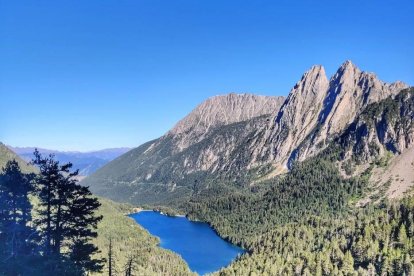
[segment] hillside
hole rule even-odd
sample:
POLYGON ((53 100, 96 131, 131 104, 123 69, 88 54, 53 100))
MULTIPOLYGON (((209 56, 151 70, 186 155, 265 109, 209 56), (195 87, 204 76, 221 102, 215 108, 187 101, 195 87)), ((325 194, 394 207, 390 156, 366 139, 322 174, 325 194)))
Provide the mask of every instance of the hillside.
POLYGON ((351 62, 347 60, 329 80, 322 66, 314 66, 301 77, 282 104, 280 98, 270 98, 247 95, 230 95, 209 99, 200 105, 166 134, 135 149, 108 164, 82 182, 98 194, 117 200, 130 202, 136 204, 171 204, 175 201, 183 202, 204 189, 214 190, 218 193, 224 193, 244 190, 258 182, 274 177, 289 170, 296 161, 303 161, 319 153, 344 132, 353 121, 369 106, 390 97, 391 99, 407 86, 402 81, 389 84, 379 80, 375 74, 362 71, 351 62))
POLYGON ((13 160, 17 161, 22 171, 23 172, 28 173, 32 172, 36 172, 36 170, 33 166, 29 165, 27 161, 24 160, 2 143, 0 141, 0 168, 2 168, 6 165, 7 161, 13 160))

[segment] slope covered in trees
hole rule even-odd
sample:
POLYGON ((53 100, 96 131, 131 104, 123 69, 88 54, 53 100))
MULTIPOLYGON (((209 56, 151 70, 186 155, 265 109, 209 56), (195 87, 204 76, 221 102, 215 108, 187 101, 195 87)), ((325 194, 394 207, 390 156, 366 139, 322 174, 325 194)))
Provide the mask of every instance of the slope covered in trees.
POLYGON ((251 254, 244 256, 228 267, 217 273, 217 275, 413 275, 413 226, 414 198, 410 197, 399 203, 385 203, 380 206, 352 211, 348 215, 335 218, 320 216, 313 218, 309 217, 301 222, 294 222, 278 226, 260 236, 251 246, 251 254))
POLYGON ((340 150, 330 150, 319 156, 295 165, 290 173, 268 184, 266 188, 252 194, 206 198, 190 202, 186 208, 191 218, 206 220, 224 237, 245 247, 249 252, 234 262, 228 267, 215 274, 220 275, 412 275, 413 269, 414 246, 413 242, 414 230, 414 197, 409 197, 399 202, 389 202, 385 199, 379 204, 369 204, 362 208, 354 205, 364 195, 369 186, 367 181, 371 170, 370 168, 359 176, 347 179, 343 179, 334 163, 342 155, 340 150))

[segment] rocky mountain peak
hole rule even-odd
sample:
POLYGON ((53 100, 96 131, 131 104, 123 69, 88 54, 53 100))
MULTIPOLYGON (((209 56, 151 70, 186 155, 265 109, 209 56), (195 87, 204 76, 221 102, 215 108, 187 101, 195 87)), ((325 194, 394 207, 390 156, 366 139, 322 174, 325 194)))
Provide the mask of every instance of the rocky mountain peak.
POLYGON ((298 83, 309 82, 309 81, 312 82, 322 77, 322 78, 326 78, 325 70, 323 66, 319 65, 313 65, 309 70, 304 73, 301 79, 298 83))
POLYGON ((362 108, 368 104, 384 99, 391 95, 395 95, 399 91, 407 86, 400 82, 393 84, 388 84, 382 81, 373 73, 362 71, 354 64, 350 61, 346 61, 342 65, 331 79, 329 86, 328 95, 325 101, 325 105, 324 110, 321 115, 321 120, 323 132, 321 137, 324 139, 328 136, 335 134, 343 130, 347 124, 351 122, 362 108))
POLYGON ((347 87, 351 87, 355 85, 356 85, 357 81, 360 77, 362 72, 356 65, 349 60, 347 60, 339 67, 337 71, 332 77, 330 80, 331 86, 336 85, 334 86, 339 86, 339 85, 347 87))
POLYGON ((356 70, 360 71, 358 67, 350 60, 347 60, 343 62, 339 68, 338 71, 348 71, 346 70, 354 71, 356 70))
POLYGON ((306 72, 290 92, 286 100, 266 134, 261 144, 264 150, 257 155, 259 160, 266 156, 270 160, 283 167, 291 160, 297 159, 302 160, 319 151, 321 146, 346 128, 355 118, 364 107, 371 103, 379 101, 397 93, 408 86, 400 82, 389 84, 382 81, 373 73, 361 71, 353 62, 346 60, 328 82, 323 66, 314 66, 306 72), (270 148, 265 146, 270 144, 270 148))
POLYGON ((290 91, 289 95, 277 116, 276 124, 282 122, 294 124, 301 123, 306 123, 305 117, 310 114, 307 111, 315 109, 315 107, 321 104, 325 95, 329 83, 324 70, 323 66, 318 65, 312 67, 302 76, 301 80, 297 82, 293 89, 290 91))
POLYGON ((268 156, 276 162, 285 163, 290 154, 295 148, 299 146, 316 125, 319 114, 323 106, 323 101, 326 96, 326 92, 328 88, 329 82, 326 76, 325 70, 323 66, 317 65, 309 69, 296 84, 290 92, 288 97, 278 113, 277 113, 274 125, 269 128, 265 135, 264 142, 262 142, 264 150, 257 154, 259 160, 264 156, 268 156), (271 149, 263 145, 267 144, 272 144, 271 149))
POLYGON ((401 81, 397 81, 392 83, 389 85, 389 88, 393 91, 400 91, 400 90, 408 88, 409 86, 405 83, 401 81))

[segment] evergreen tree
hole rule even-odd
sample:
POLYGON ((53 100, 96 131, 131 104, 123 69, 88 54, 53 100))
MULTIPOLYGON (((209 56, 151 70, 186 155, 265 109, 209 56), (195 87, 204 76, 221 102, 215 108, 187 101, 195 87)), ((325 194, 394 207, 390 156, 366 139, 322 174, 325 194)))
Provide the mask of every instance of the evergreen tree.
POLYGON ((8 162, 4 168, 0 177, 0 267, 10 275, 21 274, 23 268, 22 263, 28 258, 36 254, 35 247, 36 236, 36 230, 28 225, 31 220, 31 205, 29 201, 29 194, 32 189, 30 181, 33 176, 22 173, 17 162, 14 160, 8 162))
POLYGON ((113 248, 112 244, 112 240, 110 237, 109 241, 108 256, 108 274, 109 276, 113 276, 115 275, 114 260, 113 248))
POLYGON ((399 245, 403 248, 406 248, 408 245, 408 240, 406 228, 404 224, 403 223, 400 227, 398 234, 398 242, 401 244, 399 245))
POLYGON ((127 263, 125 265, 125 276, 132 276, 133 274, 133 273, 135 266, 135 257, 133 256, 129 256, 127 260, 127 263))
MULTIPOLYGON (((92 197, 92 195, 88 188, 78 185, 76 178, 78 171, 71 172, 72 163, 60 165, 58 161, 54 160, 54 156, 43 157, 37 150, 34 153, 35 157, 32 162, 39 167, 40 172, 36 179, 37 193, 40 200, 41 209, 39 213, 39 218, 35 221, 37 226, 42 229, 42 240, 44 248, 44 255, 53 259, 59 260, 59 257, 69 258, 69 260, 83 271, 98 271, 102 269, 102 264, 103 260, 92 259, 93 254, 98 253, 98 248, 89 243, 91 239, 97 236, 95 230, 102 217, 94 215, 100 204, 97 199, 92 197), (62 252, 63 247, 71 249, 68 252, 62 252)), ((54 265, 50 265, 50 273, 54 272, 54 265)))

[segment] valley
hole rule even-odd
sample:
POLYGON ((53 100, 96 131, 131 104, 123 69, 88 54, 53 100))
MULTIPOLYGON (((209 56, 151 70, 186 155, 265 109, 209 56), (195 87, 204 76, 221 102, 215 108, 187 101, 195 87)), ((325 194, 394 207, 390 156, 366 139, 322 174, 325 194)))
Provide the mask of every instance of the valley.
MULTIPOLYGON (((101 205, 98 212, 104 218, 97 226, 97 236, 92 242, 101 250, 95 254, 97 259, 111 257, 103 265, 103 270, 121 271, 127 266, 144 275, 189 275, 209 273, 213 275, 408 275, 414 271, 412 260, 414 231, 412 185, 412 153, 414 138, 414 90, 401 82, 390 84, 379 81, 374 74, 363 72, 347 60, 329 81, 324 76, 323 66, 315 66, 305 73, 286 98, 236 94, 214 97, 204 102, 163 136, 129 151, 107 164, 80 182, 98 195, 101 205), (136 208, 147 210, 156 210, 170 215, 185 214, 186 218, 173 218, 150 211, 132 214, 136 208), (350 113, 339 110, 346 100, 350 113), (205 240, 200 239, 208 232, 205 240)), ((4 164, 7 160, 16 159, 26 173, 38 171, 2 144, 4 164)))
POLYGON ((22 1, 0 1, 0 276, 397 276, 414 276, 414 62, 413 1, 313 1, 303 0, 289 1, 99 0, 77 1, 26 0, 22 1))

